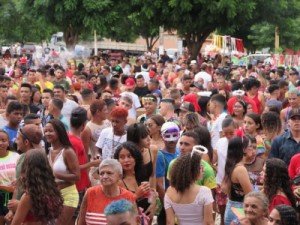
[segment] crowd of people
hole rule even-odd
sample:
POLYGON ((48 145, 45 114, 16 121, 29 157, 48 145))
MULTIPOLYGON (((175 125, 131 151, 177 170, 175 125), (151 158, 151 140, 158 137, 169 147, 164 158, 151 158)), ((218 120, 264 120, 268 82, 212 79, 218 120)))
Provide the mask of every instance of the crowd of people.
POLYGON ((159 56, 154 51, 133 59, 127 57, 107 59, 100 54, 79 62, 73 59, 66 61, 66 67, 55 62, 30 66, 24 58, 0 58, 0 225, 42 225, 46 224, 69 225, 119 224, 198 225, 214 225, 218 216, 221 225, 250 224, 255 225, 276 224, 289 225, 298 224, 300 189, 300 92, 298 88, 299 71, 295 68, 279 67, 258 61, 256 65, 236 66, 230 64, 230 57, 224 56, 190 58, 187 54, 172 59, 165 53, 159 56))

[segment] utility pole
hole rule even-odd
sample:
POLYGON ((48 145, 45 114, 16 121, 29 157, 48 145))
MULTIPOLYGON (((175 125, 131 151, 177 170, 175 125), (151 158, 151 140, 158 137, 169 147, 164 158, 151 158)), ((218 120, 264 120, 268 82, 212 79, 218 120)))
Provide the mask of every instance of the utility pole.
POLYGON ((279 44, 279 29, 277 25, 275 28, 275 49, 278 49, 280 47, 279 44))
POLYGON ((94 30, 94 55, 97 56, 97 37, 96 30, 94 30))

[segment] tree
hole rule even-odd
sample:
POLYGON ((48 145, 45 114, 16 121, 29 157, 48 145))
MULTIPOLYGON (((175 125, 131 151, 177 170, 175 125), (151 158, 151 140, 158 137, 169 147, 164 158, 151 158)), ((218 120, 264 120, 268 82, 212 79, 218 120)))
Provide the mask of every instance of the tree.
POLYGON ((241 19, 246 20, 252 18, 252 13, 255 8, 256 4, 255 0, 250 0, 246 1, 242 0, 168 0, 164 1, 158 0, 145 0, 141 1, 137 0, 132 0, 135 4, 139 6, 139 12, 147 17, 148 21, 155 21, 156 27, 163 26, 165 30, 177 30, 177 34, 186 40, 187 46, 194 59, 196 58, 203 44, 209 35, 219 27, 228 26, 237 23, 241 19))
POLYGON ((279 29, 280 37, 280 46, 284 48, 299 49, 299 41, 300 33, 299 26, 300 2, 296 0, 270 0, 268 1, 257 1, 256 8, 253 12, 252 17, 248 20, 241 20, 233 26, 227 26, 220 30, 221 33, 229 34, 235 37, 243 39, 245 47, 251 51, 255 51, 257 49, 267 47, 274 48, 274 35, 276 25, 279 29))
POLYGON ((30 0, 14 0, 17 11, 23 15, 28 14, 32 17, 32 20, 38 20, 45 17, 45 23, 51 26, 54 26, 58 29, 55 31, 62 31, 64 34, 64 39, 68 48, 74 48, 80 34, 91 32, 96 29, 98 34, 103 34, 119 20, 122 15, 120 11, 120 7, 117 5, 122 5, 120 0, 103 0, 99 1, 89 0, 58 0, 52 1, 30 0))
POLYGON ((131 22, 132 20, 133 31, 134 33, 139 35, 143 38, 145 39, 148 51, 151 51, 155 44, 159 39, 159 29, 158 22, 154 20, 148 20, 146 16, 138 11, 139 12, 133 12, 130 17, 131 22))
POLYGON ((41 43, 44 40, 51 34, 53 26, 45 26, 45 21, 42 17, 37 20, 33 20, 29 14, 21 14, 17 12, 15 5, 12 1, 5 0, 1 0, 0 3, 1 8, 0 17, 0 21, 1 25, 0 30, 0 39, 2 39, 9 43, 22 42, 28 42, 28 41, 41 43))

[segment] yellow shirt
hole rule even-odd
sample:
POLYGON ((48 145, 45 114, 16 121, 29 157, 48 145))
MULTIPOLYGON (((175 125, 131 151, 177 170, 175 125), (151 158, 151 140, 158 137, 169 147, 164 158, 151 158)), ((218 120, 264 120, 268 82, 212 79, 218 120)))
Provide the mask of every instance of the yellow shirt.
MULTIPOLYGON (((52 82, 47 81, 45 82, 44 82, 46 87, 49 89, 53 90, 54 86, 52 82)), ((43 89, 41 84, 40 81, 38 81, 34 83, 39 86, 41 88, 41 92, 43 92, 43 89)))

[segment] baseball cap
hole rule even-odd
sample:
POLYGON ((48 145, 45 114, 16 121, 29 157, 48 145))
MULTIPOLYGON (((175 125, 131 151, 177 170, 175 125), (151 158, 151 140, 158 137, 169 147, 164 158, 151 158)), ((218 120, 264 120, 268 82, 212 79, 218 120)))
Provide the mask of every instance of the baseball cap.
POLYGON ((300 108, 296 109, 291 109, 288 115, 289 120, 290 119, 296 116, 300 116, 300 108))
POLYGON ((33 124, 28 124, 23 127, 24 128, 19 129, 19 131, 23 137, 29 141, 34 144, 39 144, 41 141, 43 136, 42 132, 40 128, 33 124))
POLYGON ((193 104, 189 102, 183 102, 180 107, 180 110, 190 112, 195 112, 195 108, 193 104))
POLYGON ((125 82, 125 85, 129 88, 133 88, 135 84, 136 84, 134 79, 132 78, 127 78, 125 82))
POLYGON ((179 138, 180 131, 178 125, 176 123, 172 122, 167 122, 162 125, 161 132, 163 140, 168 141, 177 141, 179 138))

